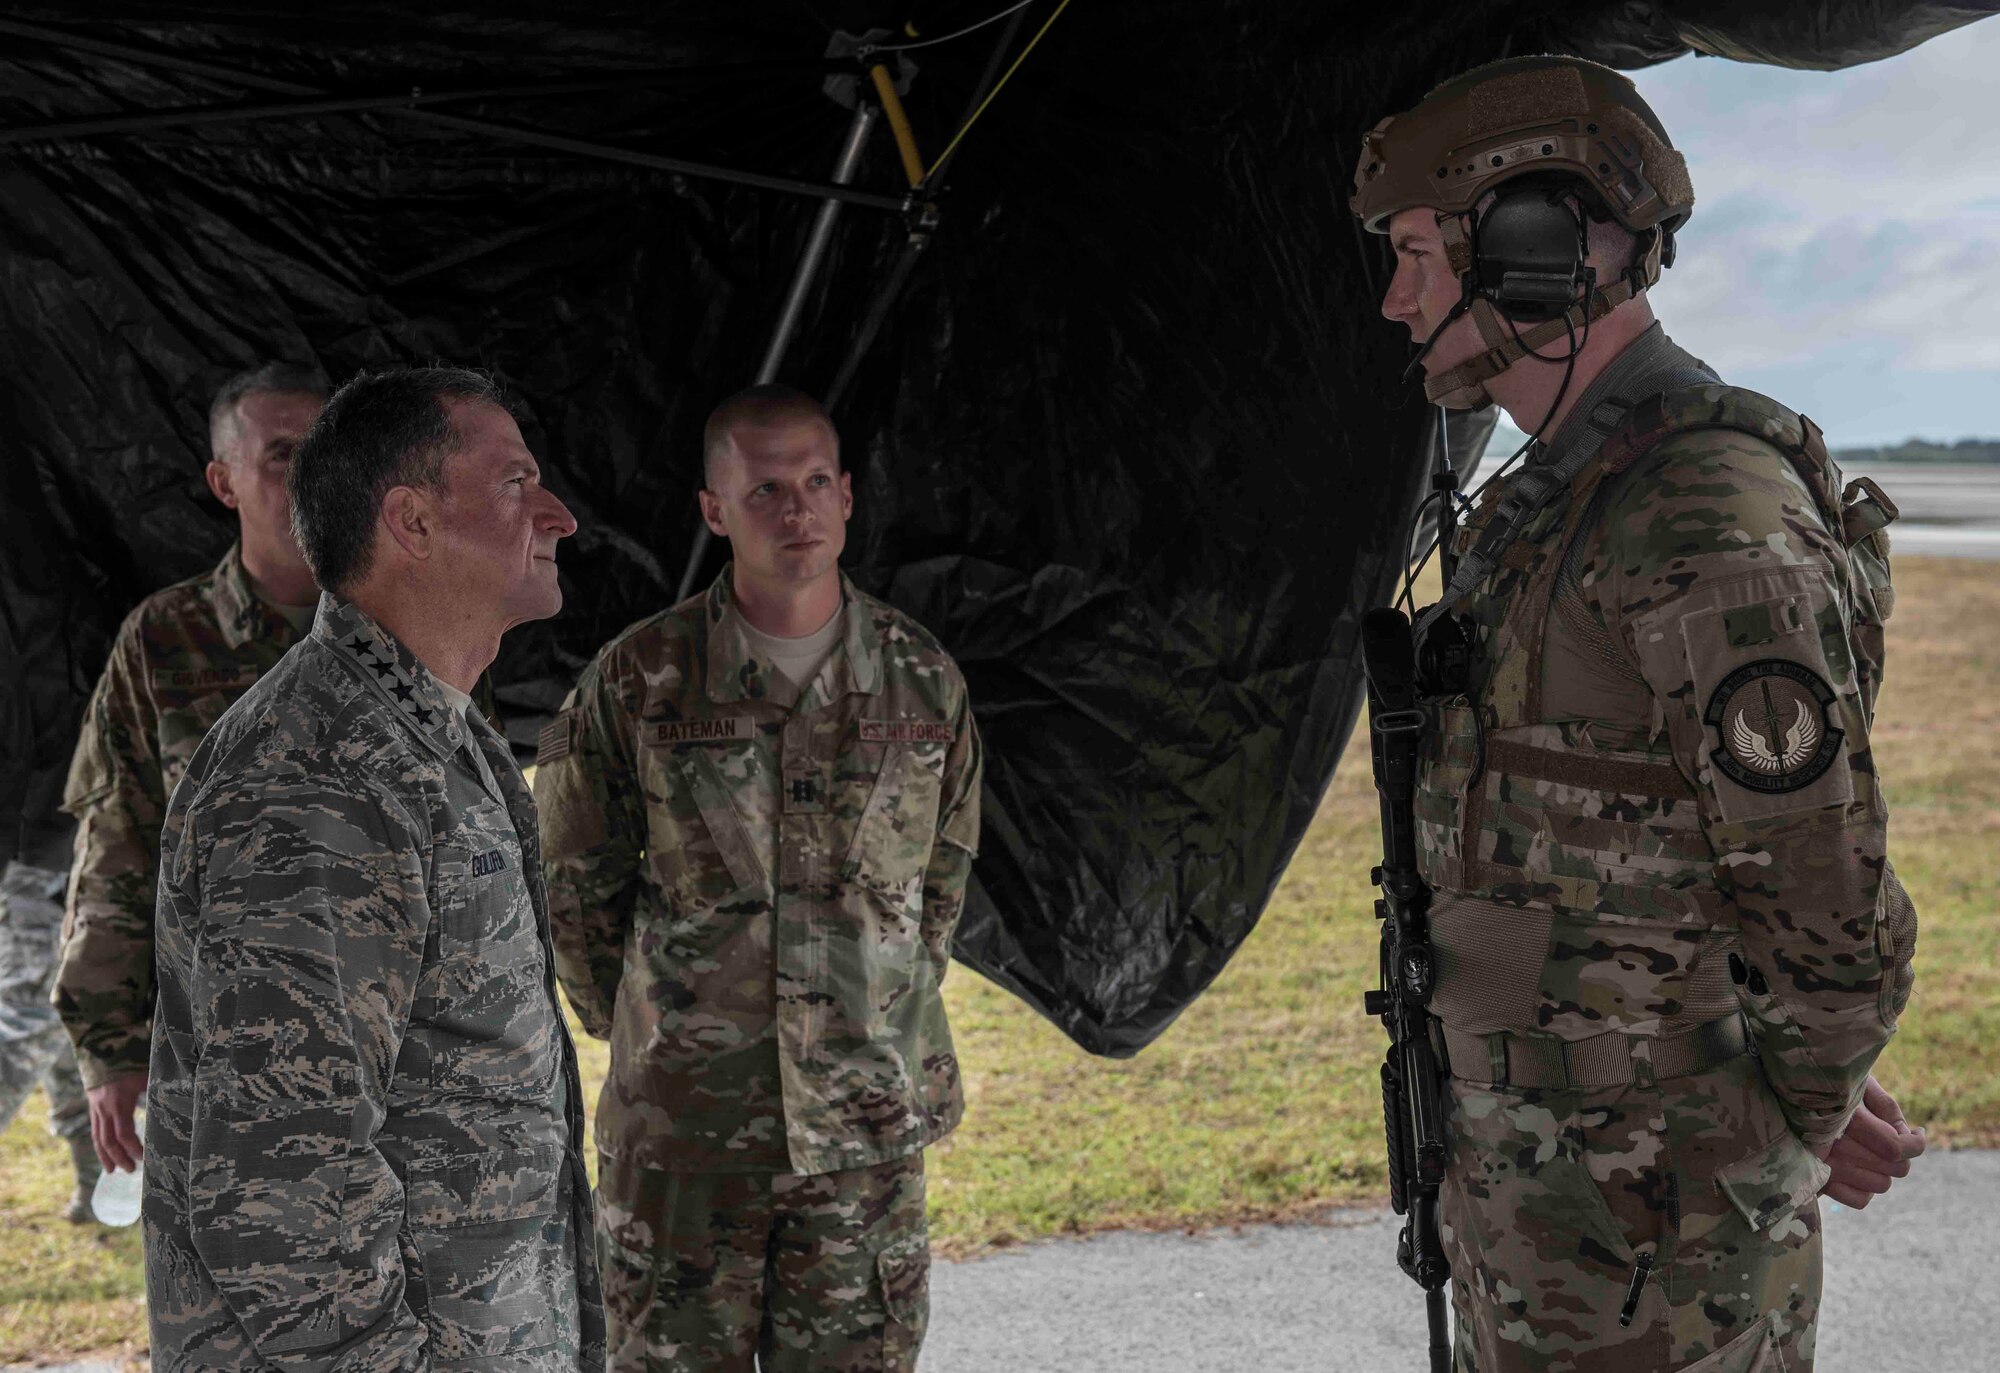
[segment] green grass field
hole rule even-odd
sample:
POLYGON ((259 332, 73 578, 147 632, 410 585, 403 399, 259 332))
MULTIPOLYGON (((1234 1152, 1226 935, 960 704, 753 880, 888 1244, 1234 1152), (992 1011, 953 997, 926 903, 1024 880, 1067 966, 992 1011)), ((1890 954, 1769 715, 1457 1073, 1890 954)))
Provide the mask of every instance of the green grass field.
MULTIPOLYGON (((1118 1227, 1185 1228, 1301 1214, 1383 1196, 1379 1096, 1374 1076, 1381 1031, 1359 1008, 1375 955, 1366 874, 1378 848, 1365 752, 1352 748, 1261 924, 1211 990, 1154 1045, 1129 1063, 1091 1059, 1011 997, 960 968, 946 985, 970 1097, 966 1125, 932 1155, 932 1230, 939 1252, 960 1257, 1011 1242, 1118 1227)), ((1992 855, 2000 849, 2000 576, 1995 565, 1907 559, 1896 568, 1900 597, 1876 742, 1894 810, 1891 851, 1922 915, 1917 994, 1879 1074, 1941 1145, 2000 1144, 2000 1086, 1984 1065, 2000 1037, 2000 887, 1992 855)), ((143 1346, 142 1263, 137 1233, 68 1226, 54 1215, 67 1193, 66 1156, 46 1134, 40 1096, 0 1138, 0 1361, 143 1346)), ((606 1069, 603 1045, 585 1041, 585 1073, 593 1088, 606 1069)))

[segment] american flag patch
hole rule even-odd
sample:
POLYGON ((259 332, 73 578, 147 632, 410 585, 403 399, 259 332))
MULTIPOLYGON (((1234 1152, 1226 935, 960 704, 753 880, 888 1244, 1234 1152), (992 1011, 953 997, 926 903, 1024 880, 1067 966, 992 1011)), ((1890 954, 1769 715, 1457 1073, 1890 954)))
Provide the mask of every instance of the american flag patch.
POLYGON ((560 714, 539 732, 537 740, 536 766, 542 766, 569 756, 573 749, 573 715, 567 711, 560 714))

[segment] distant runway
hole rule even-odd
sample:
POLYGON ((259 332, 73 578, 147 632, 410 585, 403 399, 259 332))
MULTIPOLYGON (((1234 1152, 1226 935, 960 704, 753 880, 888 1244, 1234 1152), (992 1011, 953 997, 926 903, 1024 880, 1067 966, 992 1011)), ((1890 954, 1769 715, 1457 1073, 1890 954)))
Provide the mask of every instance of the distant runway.
POLYGON ((1892 551, 1928 556, 2000 559, 2000 464, 1945 464, 1851 463, 1844 469, 1847 477, 1869 476, 1899 508, 1901 516, 1890 528, 1892 551))
MULTIPOLYGON (((1912 555, 2000 560, 2000 464, 1848 463, 1842 466, 1846 478, 1870 476, 1899 508, 1900 517, 1890 528, 1892 552, 1912 555)), ((1488 478, 1512 449, 1489 451, 1474 477, 1471 488, 1488 478)))

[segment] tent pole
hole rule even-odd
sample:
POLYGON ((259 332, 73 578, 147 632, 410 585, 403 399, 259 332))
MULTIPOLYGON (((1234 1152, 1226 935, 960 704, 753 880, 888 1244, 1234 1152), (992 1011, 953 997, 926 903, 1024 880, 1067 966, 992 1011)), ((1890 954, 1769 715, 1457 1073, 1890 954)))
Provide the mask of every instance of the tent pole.
MULTIPOLYGON (((903 250, 885 285, 878 293, 847 356, 822 398, 829 411, 835 411, 924 250, 928 247, 937 229, 938 209, 935 201, 927 201, 918 213, 903 250)), ((985 69, 972 91, 957 126, 966 126, 992 89, 1002 63, 1026 17, 1023 10, 1016 9, 994 46, 985 69)), ((933 195, 941 186, 942 163, 929 180, 933 195)))
MULTIPOLYGON (((756 375, 757 384, 773 381, 796 333, 805 300, 817 276, 843 205, 840 200, 828 197, 819 208, 756 375)), ((878 112, 874 104, 859 102, 831 178, 833 185, 849 185, 855 174, 871 128, 878 112)))
MULTIPOLYGON (((631 150, 484 119, 469 118, 415 105, 405 96, 378 103, 372 98, 364 99, 369 111, 386 117, 476 134, 490 139, 533 146, 681 175, 824 199, 836 198, 871 208, 901 213, 911 208, 909 196, 896 197, 831 185, 737 170, 631 150)), ((0 20, 0 34, 24 37, 66 49, 113 57, 167 70, 176 70, 230 82, 245 88, 308 97, 316 107, 324 100, 345 111, 348 103, 322 89, 116 43, 87 39, 12 20, 0 20)), ((15 131, 15 139, 94 131, 115 132, 135 127, 165 127, 172 123, 213 122, 220 112, 183 110, 88 121, 78 126, 46 126, 38 130, 15 131)), ((237 117, 269 118, 280 112, 275 106, 236 111, 237 117)))
MULTIPOLYGON (((754 380, 756 385, 773 381, 795 336, 808 295, 823 264, 842 205, 841 199, 829 197, 821 205, 810 230, 754 380)), ((872 103, 857 99, 854 116, 830 178, 833 185, 844 186, 852 182, 878 111, 872 103)), ((704 521, 696 534, 675 599, 676 604, 690 595, 713 536, 704 521)))

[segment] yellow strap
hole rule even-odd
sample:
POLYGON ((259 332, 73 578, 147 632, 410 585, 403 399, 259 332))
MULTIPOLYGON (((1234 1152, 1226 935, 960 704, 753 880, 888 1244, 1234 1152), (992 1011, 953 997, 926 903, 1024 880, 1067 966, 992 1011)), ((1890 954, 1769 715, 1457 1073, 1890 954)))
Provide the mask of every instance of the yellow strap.
POLYGON ((1063 0, 1016 58, 985 98, 967 119, 923 176, 926 180, 935 175, 953 153, 961 140, 1019 68, 1022 63, 1039 43, 1053 24, 1069 6, 1072 0, 1063 0))
POLYGON ((923 181, 924 169, 911 126, 887 67, 878 62, 870 67, 869 74, 891 128, 908 183, 914 189, 923 181))

